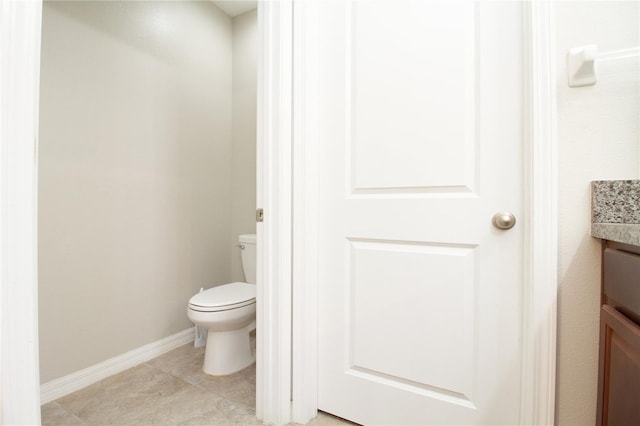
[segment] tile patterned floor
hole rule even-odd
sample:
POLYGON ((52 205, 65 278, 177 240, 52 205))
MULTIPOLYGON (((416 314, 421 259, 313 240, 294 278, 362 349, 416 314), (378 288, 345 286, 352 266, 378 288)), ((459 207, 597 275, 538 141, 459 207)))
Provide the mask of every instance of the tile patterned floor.
MULTIPOLYGON (((103 380, 78 391, 42 406, 42 425, 53 425, 115 425, 122 426, 137 425, 261 425, 255 416, 255 364, 235 374, 217 377, 209 376, 201 371, 204 355, 204 348, 194 348, 192 344, 187 344, 150 361, 103 380)), ((325 425, 350 425, 351 423, 323 413, 308 424, 316 426, 325 425)))

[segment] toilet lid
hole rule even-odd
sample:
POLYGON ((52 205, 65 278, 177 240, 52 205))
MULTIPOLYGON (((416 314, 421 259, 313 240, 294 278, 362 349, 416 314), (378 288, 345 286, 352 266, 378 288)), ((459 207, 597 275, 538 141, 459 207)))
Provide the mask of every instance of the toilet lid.
POLYGON ((229 307, 232 305, 245 305, 255 301, 256 293, 256 285, 242 282, 236 282, 214 287, 198 293, 190 299, 189 304, 195 307, 208 308, 218 308, 229 307))

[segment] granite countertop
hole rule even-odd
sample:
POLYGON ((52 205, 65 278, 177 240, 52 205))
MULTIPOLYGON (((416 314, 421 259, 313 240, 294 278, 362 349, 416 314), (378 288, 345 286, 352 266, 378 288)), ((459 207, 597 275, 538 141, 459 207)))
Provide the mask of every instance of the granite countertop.
POLYGON ((616 180, 612 181, 592 181, 592 217, 591 236, 598 238, 640 246, 640 180, 616 180))

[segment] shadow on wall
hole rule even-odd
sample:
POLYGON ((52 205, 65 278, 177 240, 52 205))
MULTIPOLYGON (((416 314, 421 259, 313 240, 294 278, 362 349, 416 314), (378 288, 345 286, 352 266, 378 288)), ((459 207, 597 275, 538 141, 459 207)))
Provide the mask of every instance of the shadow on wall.
MULTIPOLYGON (((597 379, 598 370, 597 357, 586 357, 585 354, 596 353, 599 343, 599 322, 600 276, 600 241, 585 233, 574 254, 565 273, 559 278, 558 311, 558 324, 563 324, 563 328, 559 327, 557 339, 559 343, 557 353, 558 370, 564 372, 557 380, 556 406, 558 406, 558 395, 565 393, 573 394, 576 399, 582 401, 592 401, 592 404, 582 407, 581 417, 572 420, 579 423, 582 419, 585 410, 590 411, 589 416, 595 419, 597 391, 592 385, 597 379), (585 378, 584 372, 590 372, 585 378), (591 260, 598 259, 597 263, 591 260)), ((570 416, 571 412, 565 412, 564 416, 570 416)), ((586 208, 583 214, 590 214, 586 208)), ((564 420, 571 422, 571 417, 564 420)))
POLYGON ((191 39, 182 38, 181 27, 175 24, 180 21, 191 21, 198 16, 203 22, 190 24, 192 28, 207 28, 211 31, 200 31, 199 35, 205 43, 230 37, 231 19, 210 2, 200 1, 189 2, 189 7, 197 9, 197 14, 190 13, 186 16, 183 2, 175 1, 140 2, 132 1, 47 1, 47 7, 53 8, 93 30, 102 32, 145 55, 151 55, 157 60, 163 61, 168 65, 178 65, 185 61, 196 62, 202 57, 191 54, 194 50, 187 47, 191 39))

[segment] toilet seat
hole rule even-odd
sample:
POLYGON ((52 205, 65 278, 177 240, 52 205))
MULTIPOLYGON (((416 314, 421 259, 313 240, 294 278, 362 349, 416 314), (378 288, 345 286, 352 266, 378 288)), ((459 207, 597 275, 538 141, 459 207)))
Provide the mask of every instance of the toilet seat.
POLYGON ((256 293, 256 285, 242 282, 233 282, 235 283, 226 284, 208 289, 193 296, 189 301, 189 308, 195 311, 206 312, 215 312, 235 309, 255 303, 256 293))

